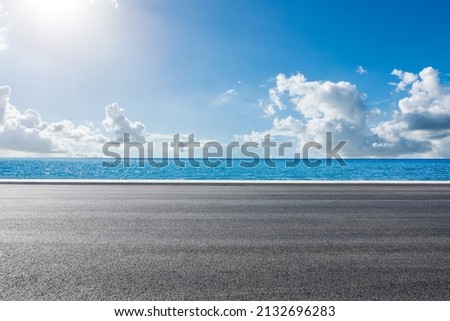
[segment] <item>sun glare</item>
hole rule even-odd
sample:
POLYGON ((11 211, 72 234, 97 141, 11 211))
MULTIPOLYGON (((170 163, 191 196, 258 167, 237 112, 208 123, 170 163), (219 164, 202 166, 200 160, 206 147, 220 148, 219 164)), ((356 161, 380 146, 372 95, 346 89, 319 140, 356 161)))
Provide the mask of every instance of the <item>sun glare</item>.
POLYGON ((32 0, 27 0, 22 3, 26 6, 27 11, 31 12, 33 19, 40 23, 57 25, 61 24, 65 24, 69 23, 78 18, 81 13, 82 6, 82 2, 79 0, 38 0, 40 1, 32 0))
POLYGON ((33 12, 36 18, 45 20, 54 21, 62 21, 66 19, 70 19, 80 11, 81 7, 81 2, 78 0, 43 0, 35 1, 31 0, 23 1, 23 5, 28 7, 27 9, 33 12))
POLYGON ((74 50, 79 46, 87 45, 90 40, 95 38, 95 34, 102 24, 103 16, 101 12, 96 7, 92 1, 86 0, 22 0, 16 2, 17 8, 21 14, 21 19, 20 24, 24 29, 23 40, 31 44, 36 48, 40 48, 46 50, 74 50))

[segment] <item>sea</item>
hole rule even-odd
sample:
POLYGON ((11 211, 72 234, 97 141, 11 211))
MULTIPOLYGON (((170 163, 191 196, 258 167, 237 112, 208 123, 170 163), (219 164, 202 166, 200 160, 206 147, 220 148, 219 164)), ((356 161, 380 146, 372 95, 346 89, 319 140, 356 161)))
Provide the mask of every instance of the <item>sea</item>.
POLYGON ((406 181, 410 180, 431 181, 450 181, 450 159, 345 159, 345 164, 341 164, 335 160, 327 164, 326 160, 315 160, 314 167, 308 166, 301 162, 294 166, 285 159, 266 160, 262 159, 256 164, 244 159, 214 159, 214 166, 199 159, 191 165, 187 159, 179 161, 184 162, 184 167, 180 166, 180 162, 170 159, 167 166, 159 167, 152 166, 144 160, 132 159, 127 163, 122 162, 116 166, 112 167, 110 162, 100 158, 1 158, 0 163, 0 179, 80 179, 87 180, 91 179, 140 180, 294 180, 298 181, 317 180, 337 181, 342 180, 393 180, 406 181))

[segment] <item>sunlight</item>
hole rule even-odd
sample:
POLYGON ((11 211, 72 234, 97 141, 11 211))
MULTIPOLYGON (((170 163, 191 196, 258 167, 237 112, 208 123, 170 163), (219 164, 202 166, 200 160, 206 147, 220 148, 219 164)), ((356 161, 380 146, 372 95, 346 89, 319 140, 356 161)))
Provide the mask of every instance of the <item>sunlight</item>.
POLYGON ((104 20, 104 15, 100 7, 93 2, 88 0, 22 0, 14 3, 19 13, 21 13, 22 41, 32 45, 40 53, 44 52, 48 54, 54 53, 60 56, 69 54, 71 52, 75 54, 84 47, 91 45, 102 27, 104 20))
POLYGON ((22 5, 26 6, 26 10, 30 12, 34 21, 44 24, 49 25, 57 26, 58 25, 65 25, 72 22, 79 17, 82 12, 82 1, 78 0, 41 0, 37 1, 29 0, 21 1, 22 5))

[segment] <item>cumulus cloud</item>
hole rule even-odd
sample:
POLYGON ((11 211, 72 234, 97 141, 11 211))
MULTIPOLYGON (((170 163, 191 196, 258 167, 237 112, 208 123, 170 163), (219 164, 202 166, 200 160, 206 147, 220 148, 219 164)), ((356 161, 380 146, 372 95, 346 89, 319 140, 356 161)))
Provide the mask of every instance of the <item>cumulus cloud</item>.
POLYGON ((105 118, 102 123, 104 128, 98 128, 88 121, 78 125, 67 119, 55 122, 47 122, 43 120, 39 112, 34 109, 20 110, 10 103, 11 89, 7 86, 0 86, 0 150, 3 154, 7 151, 12 151, 31 154, 45 154, 65 156, 101 156, 103 143, 114 140, 122 142, 124 133, 130 133, 130 139, 144 143, 146 141, 145 134, 145 126, 139 121, 133 122, 125 116, 125 110, 114 103, 105 108, 105 118), (110 132, 116 137, 108 137, 110 132))
POLYGON ((33 110, 28 110, 22 115, 14 106, 9 103, 11 91, 9 87, 3 85, 0 89, 0 149, 49 153, 62 151, 63 147, 58 145, 48 137, 42 136, 42 131, 47 126, 42 121, 40 115, 33 110))
POLYGON ((325 132, 329 131, 333 133, 333 140, 348 140, 341 153, 348 157, 363 157, 367 156, 380 157, 449 157, 448 143, 450 142, 450 89, 441 84, 438 71, 430 66, 417 74, 396 69, 391 73, 400 80, 394 84, 397 92, 407 94, 397 102, 397 108, 389 115, 378 107, 370 108, 365 104, 366 95, 358 90, 356 85, 343 81, 338 82, 326 81, 309 81, 302 73, 289 77, 283 74, 277 75, 275 86, 268 91, 268 102, 264 109, 264 116, 273 118, 272 127, 266 131, 256 132, 241 136, 250 140, 261 139, 267 133, 274 135, 283 135, 297 139, 302 143, 314 141, 324 144, 325 132))
MULTIPOLYGON (((326 131, 332 132, 334 142, 345 140, 349 141, 339 153, 344 157, 450 157, 450 88, 439 80, 439 71, 429 66, 417 74, 396 69, 391 73, 399 79, 394 85, 401 98, 396 103, 395 110, 388 114, 388 110, 379 106, 371 108, 366 103, 366 95, 358 90, 357 85, 344 81, 311 81, 301 74, 290 76, 279 74, 273 87, 269 89, 267 99, 260 103, 265 115, 272 120, 271 127, 265 130, 236 136, 237 139, 261 142, 269 132, 277 141, 277 137, 288 137, 299 144, 314 141, 324 144, 326 131)), ((103 143, 113 140, 122 142, 124 133, 129 133, 131 140, 143 143, 155 138, 155 134, 149 136, 143 123, 131 120, 125 115, 125 110, 115 103, 106 107, 103 128, 99 128, 88 122, 77 125, 69 120, 50 122, 44 121, 36 109, 20 110, 10 103, 11 89, 6 86, 0 87, 0 150, 4 150, 40 154, 49 154, 69 156, 80 155, 100 155, 103 143)), ((223 92, 224 97, 233 97, 238 94, 233 88, 223 92)))
POLYGON ((246 141, 257 142, 262 142, 265 135, 270 134, 276 141, 278 137, 297 137, 299 133, 303 126, 303 123, 299 120, 291 116, 284 118, 275 118, 273 121, 273 126, 271 129, 264 131, 253 131, 249 134, 239 135, 235 135, 235 140, 246 142, 246 141))
POLYGON ((103 123, 104 128, 109 132, 113 132, 116 136, 116 140, 120 142, 123 141, 123 137, 124 133, 130 133, 130 139, 143 143, 145 143, 146 139, 144 135, 145 130, 145 126, 139 121, 133 122, 125 116, 125 110, 115 103, 110 105, 105 108, 106 113, 106 117, 103 123))
POLYGON ((265 107, 264 112, 266 117, 275 115, 277 111, 285 110, 285 106, 281 101, 277 88, 272 88, 268 90, 269 94, 269 104, 265 107))
POLYGON ((361 66, 358 66, 356 70, 357 73, 361 75, 366 74, 367 74, 367 70, 361 66))
POLYGON ((5 86, 0 86, 0 149, 4 150, 25 152, 39 154, 54 154, 70 156, 79 155, 89 156, 96 151, 101 152, 100 144, 106 142, 107 138, 90 126, 84 125, 74 125, 71 121, 65 120, 58 122, 47 122, 43 121, 41 116, 35 109, 27 109, 23 113, 10 103, 11 88, 5 86))
POLYGON ((438 70, 431 67, 426 67, 418 74, 398 70, 394 70, 392 74, 398 77, 400 81, 396 86, 397 91, 407 91, 407 96, 399 100, 398 105, 398 109, 393 115, 391 120, 382 122, 372 129, 373 132, 383 143, 377 142, 374 146, 379 148, 388 147, 397 153, 400 151, 426 153, 430 156, 447 157, 450 155, 449 147, 443 142, 448 142, 450 134, 450 89, 441 84, 438 70))
POLYGON ((412 73, 401 71, 403 70, 394 69, 391 74, 398 77, 401 81, 397 83, 390 83, 396 86, 396 90, 397 92, 405 90, 406 87, 413 82, 417 80, 418 76, 412 73))
POLYGON ((304 75, 299 74, 289 77, 280 73, 276 78, 276 84, 274 88, 269 89, 269 102, 264 111, 266 116, 274 116, 273 129, 278 134, 290 135, 303 142, 316 141, 324 144, 325 132, 330 131, 335 133, 335 140, 354 138, 347 148, 347 152, 351 154, 361 149, 364 137, 370 132, 366 126, 369 116, 368 109, 364 103, 365 95, 359 92, 356 86, 347 82, 315 81, 309 81, 304 75), (292 113, 284 117, 277 116, 278 110, 292 113))

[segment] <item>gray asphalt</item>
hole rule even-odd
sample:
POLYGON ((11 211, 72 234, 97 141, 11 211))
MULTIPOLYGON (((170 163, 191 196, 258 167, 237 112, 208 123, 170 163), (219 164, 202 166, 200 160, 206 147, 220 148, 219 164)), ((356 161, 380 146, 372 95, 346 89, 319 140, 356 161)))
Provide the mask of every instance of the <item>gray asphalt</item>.
POLYGON ((0 185, 0 256, 1 262, 0 299, 5 300, 450 300, 450 185, 316 184, 308 185, 191 185, 187 184, 159 185, 0 185))

